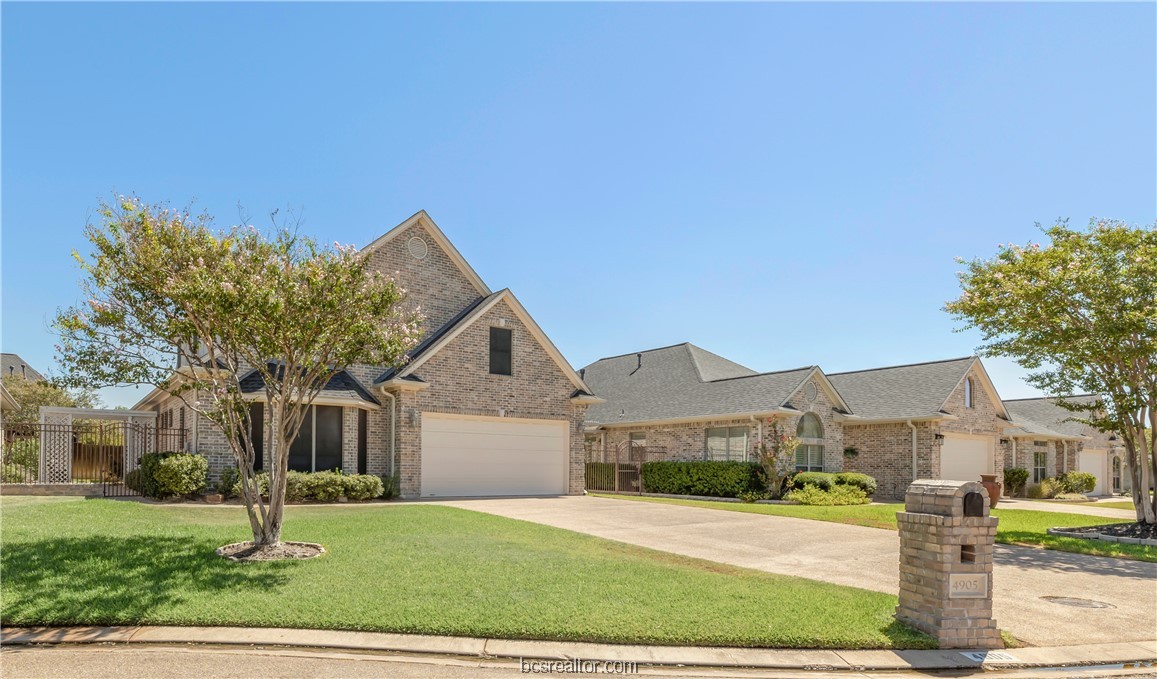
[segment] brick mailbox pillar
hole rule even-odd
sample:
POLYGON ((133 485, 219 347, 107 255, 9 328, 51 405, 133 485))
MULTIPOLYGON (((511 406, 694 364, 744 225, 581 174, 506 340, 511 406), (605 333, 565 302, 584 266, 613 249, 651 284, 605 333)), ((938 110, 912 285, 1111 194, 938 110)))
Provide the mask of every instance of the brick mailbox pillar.
POLYGON ((965 648, 988 649, 1004 647, 992 614, 992 554, 998 518, 989 516, 990 498, 981 483, 943 480, 918 480, 906 490, 905 511, 897 513, 900 542, 900 580, 897 618, 937 638, 942 648, 965 648))

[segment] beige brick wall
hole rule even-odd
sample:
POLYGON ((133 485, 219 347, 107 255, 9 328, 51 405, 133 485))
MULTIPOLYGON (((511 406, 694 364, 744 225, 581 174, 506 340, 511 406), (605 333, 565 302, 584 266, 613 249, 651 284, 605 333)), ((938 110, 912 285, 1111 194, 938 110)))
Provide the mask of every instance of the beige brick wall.
MULTIPOLYGON (((845 459, 844 466, 846 470, 868 474, 877 480, 878 487, 876 499, 895 499, 902 498, 908 486, 914 479, 912 473, 912 430, 905 422, 878 424, 844 424, 844 444, 858 450, 857 456, 845 459)), ((916 426, 917 448, 917 478, 937 478, 939 474, 939 447, 933 438, 939 429, 927 422, 917 422, 916 426)))
POLYGON ((521 322, 507 303, 503 301, 494 306, 442 349, 414 371, 431 386, 421 391, 399 393, 398 445, 402 494, 406 497, 420 496, 421 460, 421 416, 424 411, 497 417, 501 408, 507 417, 538 419, 567 420, 570 424, 570 493, 582 493, 584 468, 583 427, 586 407, 571 404, 570 396, 574 388, 567 376, 521 322), (505 319, 505 327, 513 331, 512 376, 489 375, 489 328, 499 325, 499 319, 505 319))
POLYGON ((424 327, 426 332, 433 332, 482 295, 455 264, 448 254, 439 247, 434 239, 422 225, 416 223, 374 251, 370 259, 371 265, 387 275, 394 276, 398 283, 406 289, 406 303, 419 307, 425 319, 424 327), (416 236, 422 238, 427 243, 428 255, 422 260, 415 259, 407 249, 408 240, 416 236))

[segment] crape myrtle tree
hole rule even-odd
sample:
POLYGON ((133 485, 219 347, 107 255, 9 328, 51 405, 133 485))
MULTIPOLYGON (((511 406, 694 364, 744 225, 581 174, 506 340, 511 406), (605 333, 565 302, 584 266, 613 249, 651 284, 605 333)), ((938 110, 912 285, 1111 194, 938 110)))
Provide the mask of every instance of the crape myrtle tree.
POLYGON ((1077 230, 1060 221, 1045 231, 1049 244, 1001 245, 993 258, 972 260, 960 275, 962 295, 946 305, 946 310, 983 334, 983 354, 1009 357, 1031 371, 1027 381, 1048 394, 1059 394, 1059 404, 1073 413, 1072 419, 1120 436, 1138 522, 1157 523, 1157 503, 1148 491, 1157 475, 1157 225, 1137 226, 1110 220, 1093 220, 1087 229, 1077 230), (1065 400, 1064 396, 1082 392, 1096 394, 1101 398, 1090 414, 1088 403, 1065 400))
POLYGON ((92 254, 74 254, 84 274, 82 285, 87 302, 58 312, 54 325, 60 336, 59 356, 70 383, 91 387, 147 383, 182 398, 188 407, 218 425, 232 449, 240 475, 240 494, 247 509, 256 550, 280 546, 289 453, 309 406, 333 374, 352 364, 397 365, 416 342, 421 326, 418 313, 402 306, 405 291, 390 278, 371 268, 366 258, 352 247, 324 247, 280 223, 269 237, 249 225, 216 231, 209 216, 145 203, 134 197, 120 197, 99 207, 99 222, 85 227, 92 254), (253 368, 262 375, 272 449, 267 500, 263 498, 253 464, 262 451, 254 450, 249 407, 238 382, 253 368))

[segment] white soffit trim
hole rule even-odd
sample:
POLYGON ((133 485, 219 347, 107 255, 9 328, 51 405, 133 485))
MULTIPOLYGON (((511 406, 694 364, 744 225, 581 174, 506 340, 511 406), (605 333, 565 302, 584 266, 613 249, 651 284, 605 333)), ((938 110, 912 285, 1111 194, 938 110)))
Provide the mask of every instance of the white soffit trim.
POLYGON ((440 248, 446 253, 482 296, 489 296, 492 292, 477 273, 424 210, 420 210, 416 213, 360 250, 367 255, 384 245, 412 226, 420 224, 435 241, 440 248))

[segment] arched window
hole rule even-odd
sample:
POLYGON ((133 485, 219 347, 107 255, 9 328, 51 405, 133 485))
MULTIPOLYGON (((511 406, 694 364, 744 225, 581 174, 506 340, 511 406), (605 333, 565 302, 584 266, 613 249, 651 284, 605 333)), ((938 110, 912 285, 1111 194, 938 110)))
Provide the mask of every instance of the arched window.
POLYGON ((797 426, 797 437, 801 440, 796 452, 796 471, 823 471, 824 431, 822 422, 818 416, 813 413, 806 413, 801 417, 797 426))
POLYGON ((967 377, 964 382, 964 403, 966 408, 973 408, 973 400, 972 381, 970 377, 967 377))

